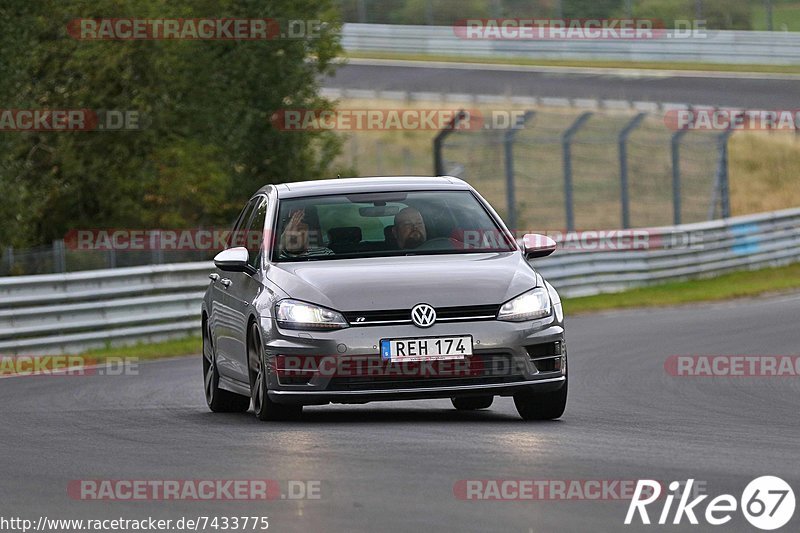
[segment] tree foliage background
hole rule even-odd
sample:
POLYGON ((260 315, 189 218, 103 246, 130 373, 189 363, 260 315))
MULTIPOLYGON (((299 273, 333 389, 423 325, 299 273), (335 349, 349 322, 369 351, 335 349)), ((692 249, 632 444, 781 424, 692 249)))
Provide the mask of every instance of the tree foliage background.
POLYGON ((318 76, 331 70, 339 53, 337 13, 326 0, 80 0, 4 0, 0 5, 0 109, 91 109, 136 110, 146 117, 141 131, 71 132, 0 132, 0 245, 25 246, 48 243, 75 228, 148 228, 228 225, 246 199, 264 183, 318 178, 335 172, 327 167, 340 148, 340 141, 333 133, 279 132, 269 123, 273 111, 289 107, 329 108, 332 104, 318 96, 318 76), (210 17, 321 20, 327 23, 318 38, 259 41, 82 41, 71 38, 66 31, 69 20, 84 18, 193 18, 210 17))

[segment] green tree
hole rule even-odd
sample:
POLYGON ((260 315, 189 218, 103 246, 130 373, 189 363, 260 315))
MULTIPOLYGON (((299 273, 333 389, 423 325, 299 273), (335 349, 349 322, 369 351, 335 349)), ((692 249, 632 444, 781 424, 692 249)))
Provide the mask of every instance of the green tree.
POLYGON ((624 5, 624 0, 563 0, 563 6, 564 16, 571 19, 592 18, 608 18, 613 16, 613 13, 620 9, 624 5))
POLYGON ((185 226, 227 224, 246 198, 263 184, 335 175, 329 164, 340 148, 341 140, 329 132, 280 132, 269 121, 274 112, 286 107, 329 108, 332 104, 318 95, 320 75, 331 71, 340 51, 336 13, 327 0, 272 0, 266 3, 249 0, 79 0, 71 2, 56 0, 9 0, 0 9, 0 109, 84 109, 131 110, 141 113, 145 127, 138 131, 44 132, 0 132, 0 244, 20 246, 49 242, 73 228, 185 226), (324 21, 322 27, 307 38, 241 41, 168 40, 108 41, 76 40, 66 32, 70 20, 85 18, 267 18, 280 20, 285 30, 287 20, 324 21))

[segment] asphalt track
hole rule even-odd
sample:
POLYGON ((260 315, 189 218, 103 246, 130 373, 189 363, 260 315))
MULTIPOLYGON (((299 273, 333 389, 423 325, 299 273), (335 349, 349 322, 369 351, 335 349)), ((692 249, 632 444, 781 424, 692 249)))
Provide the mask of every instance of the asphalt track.
MULTIPOLYGON (((177 518, 183 516, 269 516, 271 531, 520 531, 577 531, 674 530, 666 526, 622 526, 628 503, 621 501, 463 501, 454 497, 453 485, 461 479, 636 480, 645 477, 667 481, 691 478, 703 481, 708 494, 730 493, 738 498, 749 480, 765 474, 778 475, 800 490, 798 378, 684 378, 667 375, 663 361, 672 354, 800 354, 800 332, 797 327, 800 294, 681 308, 611 312, 567 319, 571 378, 568 410, 561 421, 528 424, 517 418, 511 399, 498 399, 489 411, 469 413, 454 412, 448 401, 425 401, 308 408, 301 423, 258 423, 252 415, 210 414, 204 404, 199 356, 143 363, 138 375, 25 377, 0 380, 1 423, 0 510, 1 517, 98 518, 177 518), (321 480, 321 500, 249 502, 148 501, 133 502, 73 501, 66 492, 70 479, 257 479, 283 480, 321 480)), ((737 512, 729 524, 716 528, 684 525, 684 531, 757 531, 737 512)), ((783 531, 798 531, 799 510, 783 531)))
POLYGON ((496 95, 618 100, 737 107, 751 109, 797 109, 800 95, 800 77, 795 75, 750 75, 731 73, 698 73, 627 71, 619 69, 570 69, 458 64, 398 61, 354 60, 349 64, 339 67, 333 76, 321 80, 322 85, 328 88, 496 95))

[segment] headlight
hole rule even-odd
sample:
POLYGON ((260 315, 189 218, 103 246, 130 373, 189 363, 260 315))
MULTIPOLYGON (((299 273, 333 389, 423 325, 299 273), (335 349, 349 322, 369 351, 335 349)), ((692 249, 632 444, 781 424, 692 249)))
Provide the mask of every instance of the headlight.
POLYGON ((337 329, 349 326, 341 314, 332 310, 303 302, 287 299, 279 302, 275 307, 276 315, 276 320, 281 327, 289 329, 337 329))
POLYGON ((551 304, 548 292, 545 288, 536 288, 517 297, 509 301, 502 305, 496 317, 500 320, 519 322, 542 318, 550 315, 551 311, 551 304))

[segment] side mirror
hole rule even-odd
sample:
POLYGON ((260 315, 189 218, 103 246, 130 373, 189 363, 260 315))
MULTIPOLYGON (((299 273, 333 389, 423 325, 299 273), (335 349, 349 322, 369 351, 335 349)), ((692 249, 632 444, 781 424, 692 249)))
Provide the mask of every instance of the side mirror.
POLYGON ((539 234, 525 234, 522 239, 521 246, 526 259, 529 259, 545 257, 551 255, 557 249, 557 243, 551 238, 547 236, 539 234))
POLYGON ((234 247, 222 251, 215 256, 214 261, 216 267, 223 271, 255 273, 256 270, 248 263, 249 256, 248 251, 245 247, 234 247))

